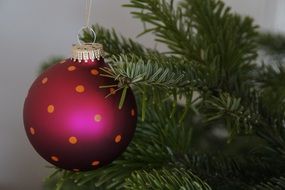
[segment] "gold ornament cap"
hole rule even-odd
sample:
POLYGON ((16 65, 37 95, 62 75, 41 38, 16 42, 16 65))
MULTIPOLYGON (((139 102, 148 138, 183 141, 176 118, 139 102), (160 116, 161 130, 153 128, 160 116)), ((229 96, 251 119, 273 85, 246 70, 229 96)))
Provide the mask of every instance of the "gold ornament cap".
POLYGON ((87 62, 91 60, 91 61, 95 61, 95 59, 99 60, 104 57, 104 54, 103 45, 99 43, 88 43, 84 44, 74 44, 72 48, 72 57, 73 61, 83 62, 81 61, 87 62))

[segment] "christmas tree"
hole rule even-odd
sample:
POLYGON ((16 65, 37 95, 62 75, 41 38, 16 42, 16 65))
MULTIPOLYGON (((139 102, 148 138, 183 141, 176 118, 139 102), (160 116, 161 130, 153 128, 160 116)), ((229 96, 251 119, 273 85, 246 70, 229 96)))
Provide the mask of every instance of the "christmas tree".
MULTIPOLYGON (((135 137, 125 152, 116 160, 109 165, 90 172, 72 172, 58 169, 47 179, 46 188, 60 190, 87 189, 108 189, 195 190, 246 190, 250 189, 254 190, 285 189, 285 131, 284 127, 285 117, 285 68, 281 61, 273 61, 268 64, 257 60, 258 52, 261 48, 260 44, 268 44, 270 37, 259 35, 258 27, 254 23, 252 19, 235 14, 221 0, 182 0, 175 4, 172 0, 130 0, 130 3, 124 6, 133 9, 132 15, 144 24, 145 29, 140 35, 147 33, 154 33, 156 42, 164 44, 168 47, 169 52, 160 52, 154 49, 147 48, 132 40, 119 35, 113 30, 109 30, 97 25, 93 26, 99 43, 104 44, 104 48, 107 53, 106 57, 110 65, 110 77, 116 79, 126 88, 130 87, 135 93, 138 104, 139 120, 135 137)), ((81 39, 86 42, 94 41, 91 33, 86 30, 81 39)))

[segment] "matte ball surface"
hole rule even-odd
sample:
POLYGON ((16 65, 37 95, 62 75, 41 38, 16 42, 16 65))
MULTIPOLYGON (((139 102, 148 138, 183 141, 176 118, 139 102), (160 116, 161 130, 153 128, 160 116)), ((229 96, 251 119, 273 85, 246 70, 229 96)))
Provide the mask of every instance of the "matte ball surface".
POLYGON ((117 82, 110 78, 102 76, 100 68, 107 66, 102 59, 98 61, 85 63, 73 62, 70 58, 53 66, 37 78, 30 89, 24 105, 24 124, 27 135, 31 143, 37 152, 50 163, 60 168, 76 171, 86 171, 95 169, 108 164, 118 157, 126 148, 130 142, 134 134, 137 120, 137 112, 135 99, 132 91, 128 89, 125 103, 122 109, 118 108, 121 95, 121 91, 117 91, 117 82), (115 85, 109 88, 101 88, 109 85, 115 85), (109 94, 112 94, 107 98, 105 97, 109 94))

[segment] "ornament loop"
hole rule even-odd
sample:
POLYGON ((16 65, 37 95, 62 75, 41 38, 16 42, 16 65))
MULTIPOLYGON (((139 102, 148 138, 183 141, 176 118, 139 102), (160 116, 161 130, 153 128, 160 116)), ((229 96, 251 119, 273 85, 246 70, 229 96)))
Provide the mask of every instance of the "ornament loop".
POLYGON ((77 39, 79 44, 82 45, 87 44, 84 42, 83 44, 80 39, 80 34, 83 30, 83 33, 85 29, 86 31, 86 29, 92 32, 94 38, 93 42, 90 43, 94 44, 96 41, 96 36, 97 38, 96 32, 91 28, 93 27, 85 26, 81 28, 78 32, 77 39))

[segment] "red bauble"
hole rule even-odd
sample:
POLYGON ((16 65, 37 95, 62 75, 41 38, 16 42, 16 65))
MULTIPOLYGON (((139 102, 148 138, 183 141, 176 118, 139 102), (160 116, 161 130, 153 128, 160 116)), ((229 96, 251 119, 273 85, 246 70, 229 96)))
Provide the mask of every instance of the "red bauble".
POLYGON ((121 91, 117 92, 115 88, 100 88, 100 86, 113 85, 119 84, 112 79, 100 75, 102 67, 107 67, 102 57, 100 60, 96 60, 85 62, 83 61, 79 62, 68 59, 57 64, 49 69, 38 77, 33 84, 25 101, 24 110, 24 124, 27 135, 31 143, 39 154, 49 162, 60 168, 76 171, 86 171, 95 169, 108 164, 118 157, 126 148, 130 142, 134 134, 137 120, 137 112, 135 99, 132 91, 128 89, 125 102, 122 109, 118 108, 121 95, 121 91), (107 98, 106 97, 109 93, 113 94, 107 98))

